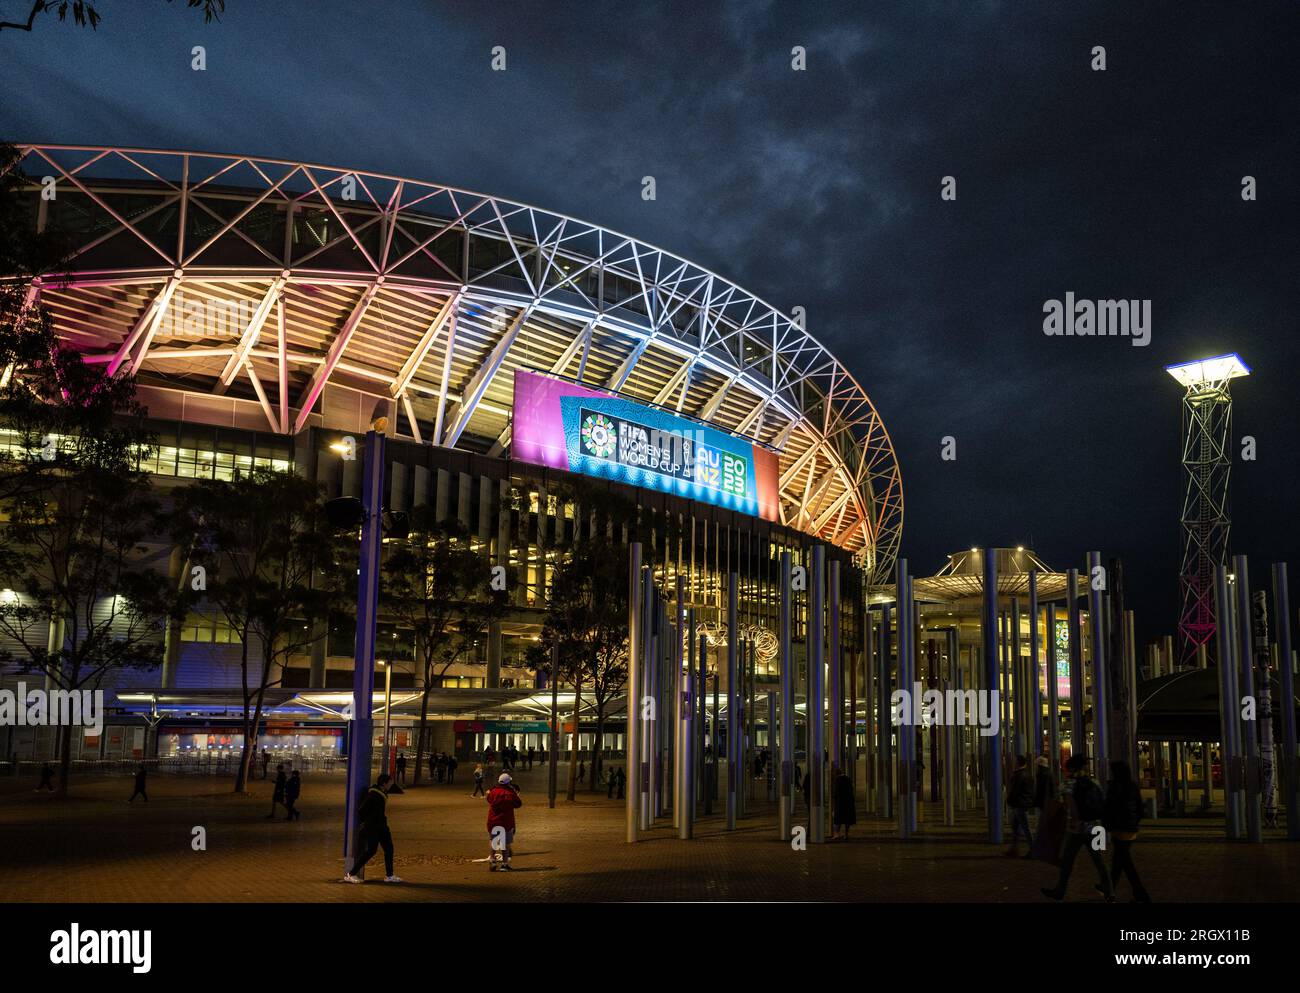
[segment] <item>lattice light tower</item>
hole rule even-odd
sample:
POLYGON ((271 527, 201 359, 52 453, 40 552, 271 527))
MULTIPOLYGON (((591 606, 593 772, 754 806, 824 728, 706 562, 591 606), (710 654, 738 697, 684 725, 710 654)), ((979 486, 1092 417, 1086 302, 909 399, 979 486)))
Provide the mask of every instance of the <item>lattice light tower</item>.
POLYGON ((1233 353, 1167 367, 1166 371, 1185 388, 1182 409, 1182 457, 1184 488, 1181 517, 1182 553, 1180 580, 1182 603, 1179 625, 1181 666, 1195 666, 1198 648, 1204 644, 1210 658, 1214 660, 1216 620, 1214 606, 1213 567, 1226 563, 1230 527, 1229 492, 1232 401, 1229 390, 1230 380, 1248 375, 1251 370, 1233 353))

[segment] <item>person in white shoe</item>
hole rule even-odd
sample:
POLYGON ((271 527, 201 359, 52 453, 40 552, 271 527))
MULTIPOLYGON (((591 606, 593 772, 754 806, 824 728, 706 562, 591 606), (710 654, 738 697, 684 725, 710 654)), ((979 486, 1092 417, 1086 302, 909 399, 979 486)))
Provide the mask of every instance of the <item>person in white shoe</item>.
POLYGON ((511 870, 512 845, 516 827, 515 810, 523 805, 509 773, 503 772, 498 779, 498 785, 488 792, 486 799, 488 805, 487 828, 492 849, 488 864, 490 870, 511 870))
POLYGON ((353 863, 345 874, 344 881, 351 883, 363 883, 359 873, 381 847, 383 851, 386 873, 385 882, 399 883, 403 880, 395 875, 393 863, 394 853, 393 843, 386 816, 386 803, 394 782, 388 774, 381 774, 374 785, 369 789, 358 810, 357 853, 353 863))

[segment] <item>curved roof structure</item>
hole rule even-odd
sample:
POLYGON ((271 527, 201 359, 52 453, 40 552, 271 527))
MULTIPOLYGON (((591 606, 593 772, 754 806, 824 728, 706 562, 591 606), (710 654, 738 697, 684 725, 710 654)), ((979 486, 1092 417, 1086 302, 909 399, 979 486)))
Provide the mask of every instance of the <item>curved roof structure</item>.
POLYGON ((514 370, 531 369, 661 407, 757 442, 778 453, 781 521, 858 554, 871 577, 889 576, 901 536, 903 501, 899 468, 886 429, 867 395, 845 368, 793 319, 735 284, 678 256, 596 225, 493 196, 385 175, 293 162, 208 153, 77 146, 21 145, 35 224, 68 232, 74 240, 69 273, 35 287, 62 335, 93 361, 128 371, 149 387, 182 392, 197 408, 214 395, 258 403, 270 431, 291 435, 320 420, 320 400, 328 383, 401 404, 413 434, 422 441, 500 455, 509 451, 514 370))

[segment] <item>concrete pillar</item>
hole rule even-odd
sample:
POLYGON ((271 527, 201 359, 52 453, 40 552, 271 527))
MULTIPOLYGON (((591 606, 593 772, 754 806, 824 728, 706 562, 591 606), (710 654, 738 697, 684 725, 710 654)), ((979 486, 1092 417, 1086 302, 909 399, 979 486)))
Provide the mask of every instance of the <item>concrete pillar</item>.
MULTIPOLYGON (((996 549, 986 547, 983 551, 983 589, 984 689, 991 692, 999 687, 998 670, 999 649, 997 624, 998 578, 996 549)), ((1002 727, 997 733, 986 738, 986 755, 984 783, 988 818, 989 840, 996 845, 1003 842, 1003 812, 1001 746, 1002 727)))
POLYGON ((448 520, 450 513, 450 495, 451 479, 449 471, 439 467, 436 471, 436 491, 434 496, 435 512, 435 520, 440 523, 448 520))
MULTIPOLYGON (((639 804, 641 797, 640 751, 641 735, 640 681, 643 668, 643 625, 642 621, 643 599, 641 587, 641 566, 642 546, 638 541, 629 546, 628 586, 629 624, 628 671, 626 686, 626 740, 625 839, 629 844, 638 841, 639 823, 639 804)), ((552 771, 552 798, 554 795, 554 772, 552 771)), ((559 682, 552 676, 552 683, 559 682)))
POLYGON ((809 839, 810 843, 825 843, 825 829, 825 691, 825 546, 816 543, 812 550, 808 623, 809 699, 807 705, 809 775, 813 776, 809 793, 810 814, 809 839))
POLYGON ((471 506, 472 486, 473 482, 472 478, 468 473, 460 472, 457 478, 458 495, 457 512, 457 517, 462 526, 468 529, 472 529, 474 524, 473 510, 471 506))
POLYGON ((418 464, 414 469, 413 500, 413 506, 427 505, 430 479, 430 472, 428 468, 418 464))
POLYGON ((390 479, 389 509, 396 511, 404 511, 408 510, 407 489, 408 466, 399 462, 393 462, 390 467, 391 481, 390 479))
POLYGON ((792 564, 790 551, 782 551, 780 557, 780 687, 781 691, 780 712, 780 728, 778 736, 780 780, 779 789, 779 835, 782 841, 789 842, 791 837, 794 806, 793 770, 794 764, 794 678, 791 645, 791 585, 792 564))
POLYGON ((488 625, 487 640, 487 665, 486 682, 488 688, 500 688, 500 671, 502 662, 503 640, 500 622, 494 620, 488 625))

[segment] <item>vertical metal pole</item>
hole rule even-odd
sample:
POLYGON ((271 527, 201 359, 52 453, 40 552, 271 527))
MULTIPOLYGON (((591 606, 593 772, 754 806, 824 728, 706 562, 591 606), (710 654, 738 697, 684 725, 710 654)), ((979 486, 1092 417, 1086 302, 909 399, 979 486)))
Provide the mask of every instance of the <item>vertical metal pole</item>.
POLYGON ((380 767, 383 772, 393 775, 395 771, 395 756, 390 750, 392 699, 392 659, 378 663, 384 666, 385 674, 385 715, 380 767))
POLYGON ((840 652, 840 563, 832 560, 829 564, 829 601, 828 660, 830 668, 830 757, 832 779, 838 771, 845 771, 844 694, 842 663, 840 652))
POLYGON ((1239 702, 1236 691, 1232 649, 1231 605, 1227 588, 1226 567, 1217 564, 1214 568, 1217 655, 1219 674, 1221 720, 1221 765, 1224 789, 1226 831, 1229 838, 1239 838, 1241 831, 1237 798, 1239 786, 1238 773, 1237 730, 1239 702))
POLYGON ((1086 747, 1083 723, 1084 697, 1084 683, 1082 663, 1082 649, 1080 637, 1080 613, 1078 603, 1078 569, 1068 569, 1067 574, 1067 593, 1068 641, 1070 664, 1071 708, 1071 755, 1086 754, 1086 747))
POLYGON ((1272 568, 1273 578, 1274 610, 1277 616, 1277 640, 1279 677, 1282 702, 1283 738, 1283 788, 1286 806, 1287 836, 1290 841, 1300 840, 1300 772, 1297 768, 1297 731, 1294 703, 1295 697, 1287 567, 1286 563, 1275 563, 1272 568))
POLYGON ((867 789, 868 809, 878 810, 876 798, 879 779, 877 767, 878 750, 873 731, 877 723, 874 686, 876 669, 875 654, 875 626, 873 612, 869 608, 864 610, 864 631, 865 647, 862 671, 863 683, 864 725, 863 747, 864 751, 864 784, 867 789))
POLYGON ((766 798, 770 804, 777 799, 775 770, 777 755, 777 707, 775 691, 769 690, 766 695, 767 699, 767 744, 768 760, 765 766, 766 798))
MULTIPOLYGON (((1037 588, 1037 569, 1030 569, 1028 576, 1028 603, 1027 608, 1030 631, 1030 675, 1033 716, 1033 742, 1030 750, 1031 774, 1036 774, 1033 764, 1034 758, 1042 754, 1043 749, 1042 712, 1042 688, 1040 682, 1040 656, 1041 642, 1039 626, 1040 618, 1037 588)), ((1051 669, 1050 664, 1047 669, 1049 679, 1051 669)))
POLYGON ((698 783, 697 782, 695 817, 698 821, 701 812, 711 812, 711 790, 708 784, 708 765, 705 758, 705 737, 708 714, 707 705, 708 696, 707 659, 707 635, 700 633, 698 637, 697 672, 697 680, 699 707, 697 718, 698 725, 696 733, 696 756, 698 783))
MULTIPOLYGON (((957 728, 951 714, 945 713, 943 744, 944 748, 944 825, 951 826, 955 825, 956 796, 961 774, 958 764, 957 745, 957 728)), ((957 692, 957 658, 959 650, 958 628, 953 627, 946 630, 947 663, 943 683, 946 691, 957 692)), ((945 699, 952 699, 945 691, 945 699)))
POLYGON ((1005 766, 1005 753, 1013 747, 1015 728, 1010 708, 1011 696, 1008 675, 1008 667, 1010 646, 1008 616, 1006 611, 1002 609, 999 613, 1000 634, 999 657, 999 696, 1001 707, 1003 753, 1005 766))
POLYGON ((686 744, 687 753, 691 768, 690 783, 687 808, 692 824, 698 817, 699 782, 702 753, 702 743, 701 734, 703 710, 700 704, 704 697, 704 683, 699 674, 703 668, 699 661, 699 637, 697 633, 696 612, 693 606, 688 611, 688 653, 687 670, 691 675, 692 705, 695 711, 691 716, 691 734, 686 744))
POLYGON ((1021 654, 1020 619, 1020 606, 1018 597, 1012 599, 1010 615, 1010 629, 1011 635, 1009 649, 1011 664, 1012 689, 1014 698, 1015 714, 1015 750, 1017 755, 1027 754, 1031 731, 1028 726, 1029 720, 1028 691, 1024 664, 1021 654))
POLYGON ((721 676, 722 665, 720 659, 716 662, 713 683, 712 717, 711 728, 711 782, 706 792, 706 813, 711 815, 713 802, 717 797, 719 786, 719 746, 720 696, 719 684, 721 676))
POLYGON ((892 817, 894 810, 893 783, 892 710, 891 706, 892 692, 890 673, 890 657, 892 653, 891 608, 889 604, 883 604, 882 611, 879 692, 878 698, 879 758, 880 777, 878 789, 881 815, 887 818, 892 817))
MULTIPOLYGON (((692 742, 694 738, 692 723, 694 708, 693 692, 694 686, 694 673, 689 668, 682 677, 677 708, 678 715, 676 755, 677 765, 675 780, 676 792, 674 811, 677 822, 679 838, 684 840, 693 838, 692 798, 694 794, 693 773, 694 766, 692 742)), ((679 645, 677 650, 679 659, 681 650, 679 645)), ((682 581, 679 576, 679 593, 682 581)), ((681 609, 679 599, 679 617, 681 609)))
POLYGON ((824 787, 825 783, 824 757, 825 691, 825 660, 824 653, 825 631, 825 546, 816 543, 812 550, 812 567, 810 605, 808 623, 809 667, 809 684, 810 694, 807 706, 807 715, 809 731, 809 774, 813 776, 810 791, 810 822, 809 841, 813 843, 825 843, 824 787))
POLYGON ((914 654, 912 646, 913 632, 908 583, 908 559, 900 558, 897 565, 896 594, 898 613, 898 674, 899 688, 910 703, 897 726, 898 739, 899 809, 898 826, 900 839, 911 837, 912 817, 912 796, 915 780, 914 770, 912 765, 915 734, 913 715, 919 712, 918 702, 914 697, 916 689, 912 674, 914 654))
POLYGON ((373 705, 375 649, 382 542, 382 511, 385 470, 385 436, 371 429, 366 436, 364 453, 363 498, 364 519, 360 547, 352 716, 345 802, 344 854, 345 866, 351 870, 356 851, 357 809, 369 785, 373 742, 373 705))
MULTIPOLYGON (((1236 555, 1234 561, 1237 619, 1235 652, 1238 669, 1242 677, 1241 688, 1242 696, 1257 701, 1254 671, 1250 618, 1250 591, 1247 556, 1236 555)), ((1245 758, 1246 818, 1248 841, 1262 842, 1260 798, 1259 742, 1256 719, 1243 722, 1245 745, 1244 754, 1245 758)))
POLYGON ((1093 705, 1093 731, 1096 751, 1094 769, 1098 781, 1104 784, 1108 777, 1109 740, 1108 725, 1109 704, 1107 690, 1108 659, 1108 640, 1103 599, 1109 588, 1102 565, 1099 551, 1089 551, 1088 556, 1089 577, 1088 592, 1092 649, 1093 705))
POLYGON ((638 792, 637 809, 641 831, 648 831, 652 827, 653 805, 651 790, 651 760, 654 744, 653 721, 647 719, 646 701, 650 697, 651 673, 654 662, 653 637, 655 609, 655 593, 651 568, 645 565, 642 570, 642 612, 641 669, 635 702, 635 715, 638 728, 639 750, 637 775, 630 787, 638 792))
POLYGON ((740 726, 741 699, 739 681, 739 634, 737 618, 738 573, 733 571, 729 573, 727 597, 727 705, 728 709, 727 726, 727 767, 726 830, 735 830, 738 813, 738 765, 740 761, 740 746, 743 733, 740 726))
MULTIPOLYGON (((629 547, 629 622, 628 673, 626 682, 625 775, 625 799, 626 841, 631 844, 638 840, 639 819, 638 814, 639 790, 640 722, 640 682, 642 671, 643 623, 642 619, 643 597, 641 588, 642 572, 642 544, 634 541, 629 547)), ((556 674, 558 663, 558 646, 552 646, 552 741, 549 759, 549 787, 550 807, 555 807, 556 785, 556 769, 555 746, 558 742, 556 674)))
MULTIPOLYGON (((986 547, 983 551, 983 630, 985 674, 985 691, 996 693, 998 686, 998 664, 999 652, 997 622, 998 580, 996 549, 986 547)), ((1002 794, 1001 727, 986 739, 986 753, 987 757, 985 790, 987 803, 989 838, 992 843, 1001 844, 1003 840, 1003 799, 1002 794)), ((996 712, 996 703, 989 708, 991 712, 996 712)))
POLYGON ((1045 677, 1048 693, 1048 742, 1050 765, 1054 783, 1059 779, 1060 753, 1060 712, 1058 686, 1058 669, 1056 639, 1056 608, 1054 603, 1047 603, 1044 608, 1045 666, 1045 677))
MULTIPOLYGON (((561 742, 561 727, 558 704, 559 668, 558 644, 552 644, 550 681, 551 685, 551 713, 548 755, 548 807, 553 810, 556 805, 558 774, 558 753, 561 742)), ((636 789, 634 784, 627 792, 628 800, 628 842, 636 842, 636 827, 634 819, 636 789)), ((635 654, 631 654, 628 687, 635 686, 635 654)), ((633 707, 628 705, 628 732, 629 742, 634 734, 633 707)), ((633 757, 635 753, 629 744, 628 755, 633 757)), ((629 702, 636 697, 629 689, 629 702)), ((639 559, 639 546, 636 546, 636 554, 639 559)))
POLYGON ((781 551, 780 562, 780 729, 778 736, 780 780, 779 791, 779 829, 781 841, 789 842, 791 836, 794 807, 793 774, 794 748, 794 681, 791 645, 791 599, 792 565, 790 551, 781 551))
POLYGON ((674 623, 672 628, 671 673, 674 718, 672 745, 673 767, 673 780, 672 807, 674 826, 681 830, 686 808, 685 797, 681 787, 684 776, 682 767, 683 757, 690 754, 690 735, 683 732, 690 730, 690 716, 685 707, 692 703, 683 683, 683 639, 686 633, 685 576, 678 572, 675 585, 674 623))

